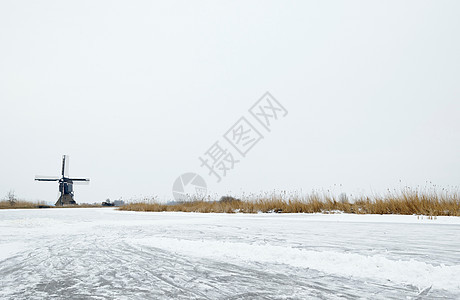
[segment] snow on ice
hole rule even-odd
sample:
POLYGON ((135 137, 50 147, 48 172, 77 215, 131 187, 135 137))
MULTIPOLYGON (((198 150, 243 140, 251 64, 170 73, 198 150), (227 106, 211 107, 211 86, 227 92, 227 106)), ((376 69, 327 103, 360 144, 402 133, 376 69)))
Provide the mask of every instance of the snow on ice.
POLYGON ((252 298, 279 299, 352 299, 361 298, 384 299, 405 299, 460 298, 460 217, 423 218, 415 216, 396 216, 329 214, 221 214, 124 212, 108 208, 72 208, 66 209, 22 210, 0 210, 0 299, 63 299, 207 299, 252 298))

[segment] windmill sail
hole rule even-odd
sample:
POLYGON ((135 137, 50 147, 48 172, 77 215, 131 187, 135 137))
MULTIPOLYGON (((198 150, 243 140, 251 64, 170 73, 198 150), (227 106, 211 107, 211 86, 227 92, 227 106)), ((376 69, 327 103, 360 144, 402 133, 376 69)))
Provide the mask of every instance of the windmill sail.
POLYGON ((60 177, 54 176, 49 176, 37 175, 36 177, 35 175, 35 180, 38 181, 59 181, 60 177))
POLYGON ((74 182, 78 184, 88 184, 90 180, 87 178, 69 178, 69 155, 63 155, 62 160, 61 173, 61 177, 49 176, 36 176, 35 179, 37 181, 59 181, 59 188, 60 196, 58 200, 55 205, 57 206, 70 205, 75 205, 77 204, 74 199, 74 195, 73 186, 74 182))
POLYGON ((70 180, 71 180, 73 184, 81 185, 85 185, 89 184, 90 180, 89 178, 70 178, 70 180))
POLYGON ((62 175, 63 177, 68 178, 69 176, 69 156, 67 155, 63 155, 62 168, 62 175))

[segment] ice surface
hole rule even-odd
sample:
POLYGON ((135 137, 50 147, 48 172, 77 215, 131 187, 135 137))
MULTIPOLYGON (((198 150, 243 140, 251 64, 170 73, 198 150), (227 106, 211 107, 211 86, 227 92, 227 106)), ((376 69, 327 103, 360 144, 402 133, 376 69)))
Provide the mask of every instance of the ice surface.
POLYGON ((413 216, 390 216, 331 214, 218 214, 122 212, 107 208, 20 210, 0 210, 0 299, 163 299, 360 299, 413 299, 460 298, 460 217, 439 217, 434 220, 413 216))

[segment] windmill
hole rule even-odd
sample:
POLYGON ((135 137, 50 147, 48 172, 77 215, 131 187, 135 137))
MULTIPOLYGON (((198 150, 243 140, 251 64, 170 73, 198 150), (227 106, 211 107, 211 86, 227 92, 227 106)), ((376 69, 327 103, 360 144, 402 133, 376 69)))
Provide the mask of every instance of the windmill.
POLYGON ((69 155, 63 155, 62 164, 62 168, 61 177, 57 176, 36 176, 35 179, 37 181, 59 181, 59 186, 60 196, 55 205, 57 206, 70 205, 75 205, 77 204, 74 199, 73 186, 74 183, 79 183, 88 184, 90 180, 89 178, 70 178, 68 174, 69 164, 69 155))

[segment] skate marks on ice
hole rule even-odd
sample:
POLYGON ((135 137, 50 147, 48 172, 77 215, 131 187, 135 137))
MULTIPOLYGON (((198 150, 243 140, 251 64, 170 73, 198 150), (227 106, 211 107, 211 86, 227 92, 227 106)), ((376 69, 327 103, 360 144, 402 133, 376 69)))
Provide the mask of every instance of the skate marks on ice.
POLYGON ((349 218, 349 216, 273 215, 231 215, 121 212, 103 209, 64 209, 62 210, 0 212, 0 299, 263 299, 457 299, 460 295, 451 274, 456 273, 459 242, 451 237, 458 236, 460 227, 456 224, 416 224, 417 220, 407 219, 411 224, 395 224, 391 218, 387 223, 369 222, 330 221, 331 218, 349 218))
MULTIPOLYGON (((249 298, 268 299, 286 298, 299 299, 311 298, 322 299, 355 299, 364 297, 383 298, 399 298, 403 295, 417 297, 419 290, 414 286, 398 286, 390 283, 384 284, 370 281, 364 282, 355 279, 322 273, 312 269, 298 268, 283 264, 273 264, 250 262, 243 264, 233 264, 206 258, 198 258, 147 246, 139 247, 123 241, 114 244, 113 241, 107 241, 101 236, 78 235, 60 238, 53 243, 46 241, 38 248, 30 252, 25 252, 0 262, 1 285, 0 299, 60 299, 64 298, 81 299, 239 299, 249 298)), ((431 292, 430 297, 437 296, 431 292)))

